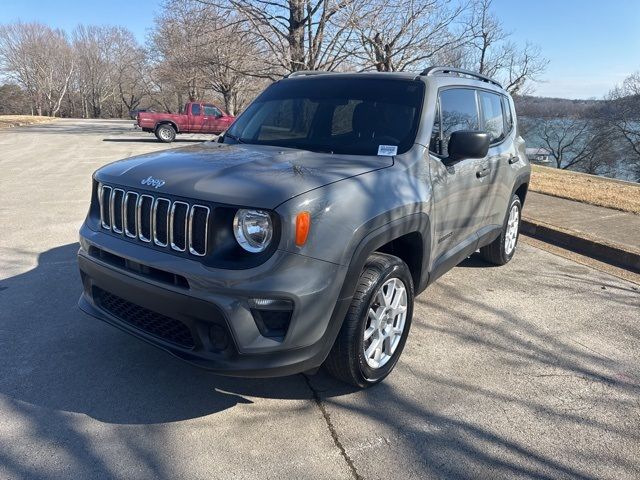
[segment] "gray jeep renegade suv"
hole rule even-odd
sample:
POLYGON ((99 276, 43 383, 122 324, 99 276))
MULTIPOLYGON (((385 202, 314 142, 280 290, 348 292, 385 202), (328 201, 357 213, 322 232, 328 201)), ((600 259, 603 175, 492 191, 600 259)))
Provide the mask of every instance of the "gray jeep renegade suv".
POLYGON ((410 329, 415 295, 476 250, 489 262, 501 265, 511 260, 516 247, 520 217, 531 172, 519 134, 512 99, 495 81, 472 72, 435 66, 420 73, 340 73, 300 72, 270 85, 217 141, 126 159, 103 167, 94 173, 91 207, 80 233, 79 263, 84 289, 79 306, 86 312, 190 362, 222 374, 238 376, 277 376, 315 370, 324 363, 334 376, 361 387, 377 383, 389 374, 399 359, 410 329))

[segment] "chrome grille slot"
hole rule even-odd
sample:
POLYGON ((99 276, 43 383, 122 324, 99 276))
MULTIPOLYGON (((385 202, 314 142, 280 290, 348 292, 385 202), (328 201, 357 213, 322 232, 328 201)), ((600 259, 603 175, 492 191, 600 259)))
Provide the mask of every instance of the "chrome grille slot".
POLYGON ((209 231, 212 211, 210 207, 200 204, 192 204, 185 202, 127 190, 119 187, 99 184, 97 198, 99 205, 100 222, 103 229, 108 230, 113 234, 140 241, 175 252, 184 253, 199 257, 208 255, 209 231))
POLYGON ((137 203, 140 196, 136 193, 130 191, 126 193, 124 201, 124 230, 126 235, 131 238, 137 238, 137 225, 136 221, 137 211, 137 203))
POLYGON ((207 252, 208 233, 207 228, 209 219, 210 211, 208 207, 200 205, 192 205, 189 215, 189 252, 194 255, 199 256, 205 256, 207 252))
POLYGON ((114 188, 111 196, 110 203, 110 216, 112 223, 112 231, 119 234, 123 233, 123 202, 125 193, 124 190, 118 188, 114 188))
POLYGON ((170 232, 170 240, 171 248, 177 251, 184 252, 187 246, 187 226, 188 228, 187 220, 189 208, 188 203, 177 201, 173 203, 171 209, 169 226, 170 232))
POLYGON ((171 204, 170 200, 163 198, 156 198, 153 209, 153 239, 155 244, 159 246, 165 247, 168 245, 169 215, 171 204))
POLYGON ((101 226, 106 229, 111 230, 110 200, 111 202, 112 187, 104 185, 100 185, 99 190, 99 200, 100 208, 101 226))
POLYGON ((139 198, 137 205, 137 222, 138 238, 145 242, 150 242, 152 234, 152 208, 154 199, 152 196, 143 194, 139 198))

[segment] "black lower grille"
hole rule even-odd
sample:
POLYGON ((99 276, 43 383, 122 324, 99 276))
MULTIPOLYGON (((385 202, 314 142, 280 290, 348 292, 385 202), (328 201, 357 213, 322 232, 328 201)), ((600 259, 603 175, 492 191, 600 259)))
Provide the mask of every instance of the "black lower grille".
POLYGON ((194 344, 193 338, 189 329, 185 324, 177 320, 155 312, 135 304, 97 287, 93 287, 93 293, 94 299, 99 306, 117 318, 161 339, 173 343, 182 347, 193 348, 194 344))

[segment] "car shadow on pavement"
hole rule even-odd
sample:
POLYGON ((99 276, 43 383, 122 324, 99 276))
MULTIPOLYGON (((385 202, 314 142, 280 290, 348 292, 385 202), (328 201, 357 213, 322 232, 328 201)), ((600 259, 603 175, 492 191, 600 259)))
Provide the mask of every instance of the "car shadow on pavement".
POLYGON ((15 409, 27 413, 33 405, 52 410, 81 413, 104 422, 119 424, 152 424, 178 421, 210 415, 243 403, 253 403, 248 397, 291 399, 312 399, 312 394, 302 375, 272 379, 242 379, 221 377, 178 360, 170 355, 81 312, 77 306, 81 285, 76 260, 78 244, 69 244, 46 251, 39 256, 37 267, 25 273, 0 281, 0 362, 0 394, 5 394, 15 409))
POLYGON ((467 268, 478 268, 497 267, 497 265, 488 262, 482 258, 478 252, 477 252, 468 257, 459 264, 458 263, 458 267, 467 268))
MULTIPOLYGON (((602 418, 594 418, 580 407, 581 397, 601 397, 603 389, 621 392, 620 399, 606 399, 622 409, 638 395, 638 387, 633 381, 612 375, 606 359, 583 351, 523 321, 513 312, 494 310, 504 321, 492 324, 465 312, 482 312, 490 307, 449 289, 451 305, 429 305, 447 316, 451 323, 440 325, 415 319, 412 329, 455 339, 461 345, 489 347, 499 365, 528 363, 552 369, 559 382, 594 382, 598 390, 580 391, 575 410, 562 402, 556 406, 497 385, 484 385, 466 377, 451 377, 412 356, 416 341, 425 335, 413 336, 395 374, 384 382, 361 392, 331 379, 323 372, 311 377, 301 375, 271 379, 236 379, 217 376, 185 363, 81 312, 76 305, 81 290, 76 261, 77 243, 56 247, 39 255, 35 269, 0 281, 0 398, 6 418, 46 444, 65 443, 65 452, 77 465, 100 476, 109 476, 111 465, 95 449, 93 434, 80 420, 82 414, 108 424, 122 425, 117 438, 159 476, 163 475, 159 452, 148 450, 126 425, 154 425, 200 418, 263 399, 308 400, 322 407, 322 416, 348 459, 361 466, 399 462, 418 477, 477 478, 596 478, 578 460, 558 457, 554 452, 534 447, 528 435, 522 436, 520 429, 536 431, 529 423, 511 430, 510 424, 520 425, 523 418, 552 419, 553 430, 574 429, 579 425, 595 438, 605 434, 621 442, 640 442, 638 434, 602 418), (486 417, 473 416, 473 410, 483 411, 486 417), (477 334, 477 328, 490 334, 477 334)), ((0 451, 0 464, 26 478, 34 475, 24 462, 8 450, 0 451)), ((634 466, 614 454, 593 460, 631 472, 634 466)), ((516 383, 543 382, 535 374, 516 383)), ((212 437, 217 433, 215 420, 208 423, 212 437)), ((148 434, 163 436, 161 425, 148 434)), ((283 414, 281 408, 268 415, 283 414)))

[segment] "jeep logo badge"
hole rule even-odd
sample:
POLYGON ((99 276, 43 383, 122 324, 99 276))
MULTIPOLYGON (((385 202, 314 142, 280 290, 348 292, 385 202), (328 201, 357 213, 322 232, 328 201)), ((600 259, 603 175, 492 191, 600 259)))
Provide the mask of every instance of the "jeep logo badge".
POLYGON ((142 180, 141 183, 142 185, 146 185, 154 187, 156 189, 161 187, 165 184, 165 180, 155 179, 151 176, 147 178, 142 180))

